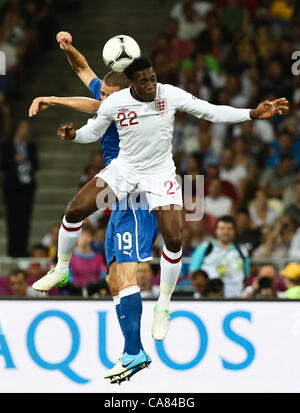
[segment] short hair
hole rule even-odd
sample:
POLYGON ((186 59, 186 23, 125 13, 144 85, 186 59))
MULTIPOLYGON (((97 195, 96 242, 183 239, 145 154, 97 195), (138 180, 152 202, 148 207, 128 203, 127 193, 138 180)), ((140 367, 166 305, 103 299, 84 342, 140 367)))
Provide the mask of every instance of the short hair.
POLYGON ((209 280, 207 279, 209 278, 207 272, 203 270, 199 269, 200 270, 195 270, 197 271, 192 272, 191 277, 192 280, 196 279, 198 276, 202 276, 205 280, 209 280))
POLYGON ((217 278, 213 279, 208 280, 208 281, 205 288, 206 295, 210 293, 223 293, 224 289, 224 284, 222 280, 217 278))
POLYGON ((32 253, 35 250, 43 250, 43 251, 48 253, 48 248, 46 247, 41 243, 37 243, 35 244, 34 244, 32 248, 32 253))
POLYGON ((244 214, 248 216, 249 218, 250 214, 247 208, 245 207, 242 208, 238 209, 236 212, 236 214, 244 214))
POLYGON ((26 281, 27 281, 27 272, 24 270, 18 268, 14 268, 10 273, 8 276, 8 278, 10 278, 19 274, 20 273, 21 273, 26 281))
POLYGON ((236 223, 234 219, 234 218, 229 215, 226 215, 219 217, 216 222, 216 228, 219 222, 230 223, 233 225, 234 229, 236 229, 236 223))
POLYGON ((287 160, 292 161, 293 159, 292 155, 288 154, 283 154, 280 159, 280 162, 287 160))
POLYGON ((108 72, 103 78, 103 83, 104 81, 106 85, 110 87, 120 87, 120 89, 124 89, 128 87, 127 79, 124 73, 120 72, 110 71, 112 72, 108 72))
POLYGON ((91 224, 87 223, 85 223, 82 227, 82 232, 89 232, 93 237, 95 232, 93 226, 91 224))
POLYGON ((142 70, 152 67, 152 64, 150 60, 144 57, 141 57, 134 60, 133 61, 124 71, 125 74, 129 80, 132 80, 135 73, 142 70))

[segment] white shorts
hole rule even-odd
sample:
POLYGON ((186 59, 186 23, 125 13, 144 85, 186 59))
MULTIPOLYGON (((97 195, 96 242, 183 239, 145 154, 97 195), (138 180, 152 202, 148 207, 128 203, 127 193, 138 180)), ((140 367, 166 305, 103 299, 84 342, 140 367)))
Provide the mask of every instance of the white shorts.
POLYGON ((181 185, 177 182, 175 173, 158 176, 158 175, 141 174, 135 171, 118 158, 116 158, 105 168, 99 172, 96 176, 104 180, 114 192, 119 201, 125 198, 129 194, 133 192, 145 192, 149 206, 149 210, 151 211, 156 208, 171 205, 177 205, 181 207, 183 206, 181 185))

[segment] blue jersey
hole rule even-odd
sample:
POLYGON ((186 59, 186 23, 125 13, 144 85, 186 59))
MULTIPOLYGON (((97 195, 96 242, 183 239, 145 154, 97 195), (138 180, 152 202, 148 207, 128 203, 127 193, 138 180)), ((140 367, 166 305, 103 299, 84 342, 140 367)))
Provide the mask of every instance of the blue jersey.
MULTIPOLYGON (((119 202, 116 203, 115 207, 112 211, 106 233, 105 246, 106 260, 108 267, 115 259, 117 263, 128 262, 143 262, 152 259, 152 245, 155 240, 157 232, 157 219, 156 215, 151 213, 147 210, 143 209, 131 210, 128 205, 128 197, 122 201, 121 204, 127 203, 127 209, 123 210, 123 208, 119 209, 119 202)), ((119 155, 119 137, 116 126, 113 122, 100 140, 103 152, 103 159, 106 166, 119 155)), ((101 100, 101 80, 96 77, 89 83, 89 88, 95 99, 101 100)))
MULTIPOLYGON (((118 156, 119 152, 119 136, 115 125, 113 122, 106 131, 102 138, 100 138, 101 143, 103 152, 103 158, 105 166, 106 166, 114 159, 118 156)), ((101 85, 102 83, 100 79, 96 77, 91 81, 89 85, 89 89, 92 93, 95 99, 101 100, 101 85)))

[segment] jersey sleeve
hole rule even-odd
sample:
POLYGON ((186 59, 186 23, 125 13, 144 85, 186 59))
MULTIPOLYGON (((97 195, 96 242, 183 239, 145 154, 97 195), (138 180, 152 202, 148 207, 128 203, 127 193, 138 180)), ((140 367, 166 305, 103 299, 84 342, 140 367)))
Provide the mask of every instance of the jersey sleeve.
POLYGON ((215 105, 203 100, 197 98, 191 94, 179 88, 173 87, 174 93, 174 97, 176 101, 175 105, 177 109, 181 111, 186 112, 199 118, 203 118, 206 120, 216 123, 220 122, 229 123, 237 123, 249 120, 251 120, 250 115, 250 109, 240 109, 229 106, 223 105, 215 105))
POLYGON ((89 85, 89 89, 91 92, 94 98, 98 100, 101 100, 101 87, 102 83, 100 79, 98 77, 94 77, 96 78, 92 79, 89 85))
POLYGON ((81 143, 89 143, 97 141, 101 137, 102 137, 113 120, 112 115, 109 104, 106 99, 101 105, 98 110, 96 114, 93 118, 89 119, 86 125, 77 130, 76 129, 76 134, 75 138, 72 142, 81 143))

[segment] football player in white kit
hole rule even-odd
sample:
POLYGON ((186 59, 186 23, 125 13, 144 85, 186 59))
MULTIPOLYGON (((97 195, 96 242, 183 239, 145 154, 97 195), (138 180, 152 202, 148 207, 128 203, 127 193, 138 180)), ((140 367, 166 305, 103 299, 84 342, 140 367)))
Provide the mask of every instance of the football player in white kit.
MULTIPOLYGON (((86 217, 98 209, 107 205, 106 198, 114 200, 115 196, 120 200, 133 191, 146 192, 150 210, 157 214, 159 228, 164 240, 164 246, 161 258, 161 272, 160 295, 154 310, 154 322, 152 328, 152 334, 155 339, 162 340, 167 334, 170 315, 170 300, 180 272, 182 252, 181 243, 183 221, 181 188, 175 177, 175 166, 172 158, 171 147, 175 111, 182 111, 213 122, 225 122, 236 123, 254 119, 263 119, 268 118, 287 109, 288 103, 285 98, 261 102, 256 109, 239 109, 228 106, 217 106, 197 98, 177 87, 158 83, 150 61, 144 58, 135 59, 124 71, 128 78, 130 87, 114 93, 103 102, 95 117, 89 120, 86 125, 76 131, 72 123, 62 124, 57 133, 61 139, 71 139, 79 143, 96 142, 112 122, 116 124, 120 139, 120 154, 77 194, 68 206, 64 220, 70 228, 79 228, 86 217)), ((58 245, 75 245, 76 231, 70 231, 58 245)), ((58 266, 67 268, 71 255, 58 251, 58 266)), ((128 294, 135 294, 135 287, 128 287, 128 294)))

